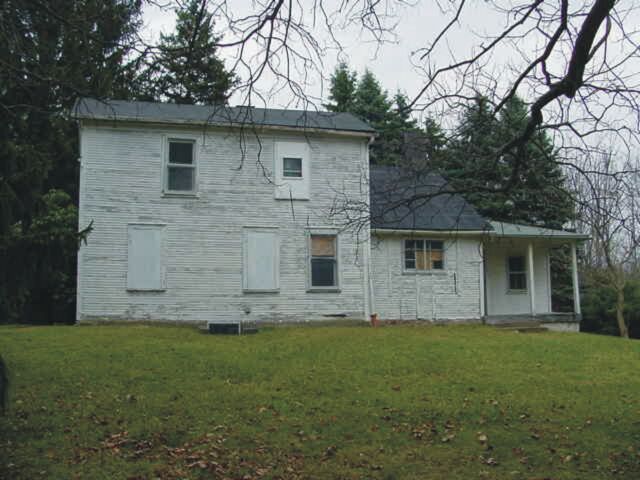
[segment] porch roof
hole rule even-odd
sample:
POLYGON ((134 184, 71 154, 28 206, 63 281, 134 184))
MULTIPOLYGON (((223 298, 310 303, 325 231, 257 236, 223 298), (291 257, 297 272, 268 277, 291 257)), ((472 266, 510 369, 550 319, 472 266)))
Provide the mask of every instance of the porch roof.
POLYGON ((589 240, 589 235, 563 230, 558 230, 534 226, 530 226, 494 221, 489 221, 492 230, 487 232, 489 235, 499 237, 522 238, 539 238, 565 240, 589 240))

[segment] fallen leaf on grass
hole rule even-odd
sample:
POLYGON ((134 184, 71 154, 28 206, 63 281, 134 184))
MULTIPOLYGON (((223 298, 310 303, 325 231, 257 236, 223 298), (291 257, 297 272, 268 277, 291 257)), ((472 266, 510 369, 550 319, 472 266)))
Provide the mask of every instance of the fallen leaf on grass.
POLYGON ((451 434, 446 435, 441 439, 442 443, 447 443, 454 439, 455 438, 455 434, 451 433, 451 434))

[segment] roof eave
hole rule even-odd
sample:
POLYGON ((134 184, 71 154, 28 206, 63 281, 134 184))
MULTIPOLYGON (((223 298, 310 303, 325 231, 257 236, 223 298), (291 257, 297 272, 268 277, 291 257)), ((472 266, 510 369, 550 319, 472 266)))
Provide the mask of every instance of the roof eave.
POLYGON ((141 123, 151 125, 166 125, 189 126, 240 129, 245 129, 249 128, 257 130, 264 130, 326 134, 367 138, 375 137, 375 131, 366 131, 339 129, 333 129, 302 126, 298 127, 278 125, 260 124, 254 124, 249 121, 245 122, 206 122, 193 120, 189 120, 153 118, 145 118, 122 116, 114 117, 110 116, 75 114, 74 117, 78 120, 102 122, 133 123, 141 123))
POLYGON ((445 235, 468 236, 476 236, 485 235, 489 232, 486 230, 481 230, 477 229, 473 230, 453 229, 397 229, 376 227, 371 229, 371 233, 395 235, 445 235))

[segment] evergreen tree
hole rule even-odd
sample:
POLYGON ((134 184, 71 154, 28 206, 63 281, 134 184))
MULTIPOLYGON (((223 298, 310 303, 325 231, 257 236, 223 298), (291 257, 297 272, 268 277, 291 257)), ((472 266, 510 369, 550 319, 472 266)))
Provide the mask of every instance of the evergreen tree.
POLYGON ((229 92, 235 82, 235 76, 226 70, 223 61, 216 57, 218 39, 213 32, 213 16, 207 9, 207 0, 191 0, 176 11, 177 16, 175 33, 161 36, 158 53, 151 58, 151 62, 142 77, 144 91, 141 97, 156 100, 164 100, 181 104, 201 104, 210 105, 227 103, 229 92))
POLYGON ((78 96, 104 97, 125 96, 132 71, 125 61, 134 45, 133 36, 140 24, 141 0, 44 0, 37 2, 18 0, 5 0, 0 6, 0 37, 3 47, 0 51, 0 105, 4 111, 0 129, 0 321, 16 321, 73 320, 75 254, 77 247, 77 218, 74 202, 77 198, 78 160, 77 129, 67 114, 78 96), (28 319, 25 305, 30 307, 28 319))
POLYGON ((331 83, 329 99, 332 103, 325 104, 325 108, 332 112, 354 112, 354 104, 357 81, 357 75, 355 71, 350 71, 348 66, 345 62, 341 62, 336 68, 331 77, 331 83))
POLYGON ((526 104, 515 96, 505 106, 498 118, 493 115, 491 105, 487 97, 478 97, 468 108, 459 125, 447 154, 437 159, 436 166, 450 182, 453 187, 461 192, 485 217, 495 220, 560 228, 572 215, 572 202, 565 189, 563 173, 557 165, 552 143, 544 133, 539 133, 526 145, 525 158, 517 158, 512 153, 498 158, 499 151, 509 138, 513 138, 522 130, 527 121, 526 104), (514 184, 503 190, 510 182, 517 161, 520 165, 514 184))

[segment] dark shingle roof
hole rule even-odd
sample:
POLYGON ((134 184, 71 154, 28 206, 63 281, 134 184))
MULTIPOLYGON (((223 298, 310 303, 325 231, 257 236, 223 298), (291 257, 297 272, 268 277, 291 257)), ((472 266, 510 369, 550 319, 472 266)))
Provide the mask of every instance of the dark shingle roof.
POLYGON ((476 231, 491 230, 490 224, 460 195, 447 192, 447 182, 438 174, 426 174, 391 166, 372 166, 370 172, 371 204, 371 227, 377 229, 408 230, 476 231))
POLYGON ((78 99, 72 111, 76 118, 111 120, 182 124, 244 125, 249 124, 274 127, 346 131, 368 134, 374 134, 374 129, 350 113, 341 113, 310 111, 219 106, 186 105, 132 101, 108 100, 78 99))

